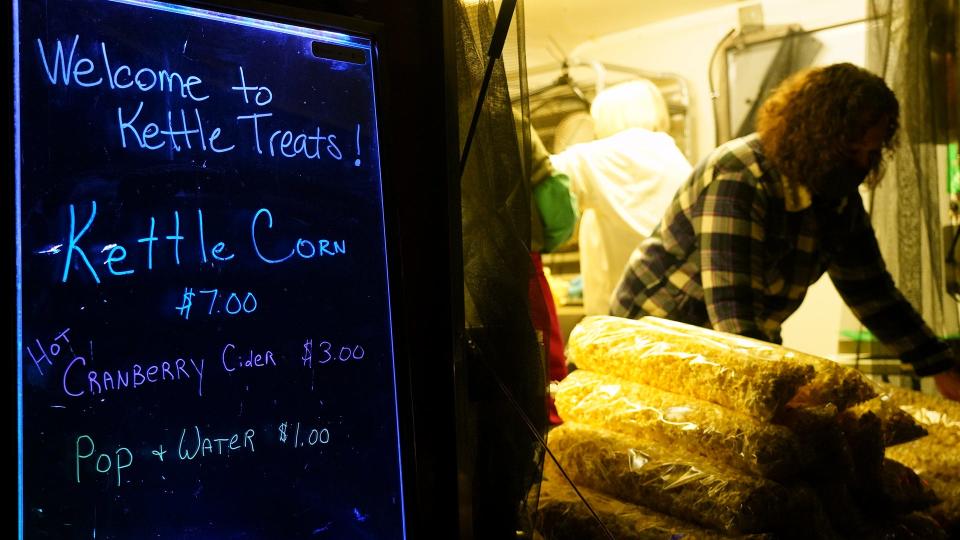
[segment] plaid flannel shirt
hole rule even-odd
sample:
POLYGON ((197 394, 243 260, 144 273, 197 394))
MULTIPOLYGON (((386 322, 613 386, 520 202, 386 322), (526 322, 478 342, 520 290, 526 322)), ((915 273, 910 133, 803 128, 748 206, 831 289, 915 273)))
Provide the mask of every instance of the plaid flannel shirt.
POLYGON ((611 314, 630 318, 652 315, 779 343, 781 323, 800 306, 808 288, 827 271, 839 294, 863 324, 904 361, 912 364, 918 375, 929 375, 950 368, 955 362, 948 345, 938 339, 896 287, 883 261, 870 220, 858 193, 836 206, 826 207, 816 202, 804 187, 787 182, 764 156, 756 133, 724 144, 700 163, 677 193, 657 228, 634 252, 612 300, 611 314))

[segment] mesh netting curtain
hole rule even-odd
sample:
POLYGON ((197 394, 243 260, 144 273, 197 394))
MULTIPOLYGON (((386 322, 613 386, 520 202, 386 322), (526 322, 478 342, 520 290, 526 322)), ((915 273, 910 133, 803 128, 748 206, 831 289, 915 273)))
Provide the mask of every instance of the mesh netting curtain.
POLYGON ((889 270, 901 291, 940 336, 954 336, 959 331, 957 302, 946 293, 942 226, 948 224, 946 217, 947 200, 945 163, 942 157, 946 143, 956 136, 956 119, 951 120, 947 106, 948 98, 955 100, 957 89, 948 90, 948 72, 956 69, 957 39, 956 0, 868 0, 869 14, 881 16, 882 24, 871 26, 867 41, 868 68, 884 77, 899 99, 901 108, 899 146, 887 164, 887 173, 871 198, 872 220, 889 270))
MULTIPOLYGON (((522 2, 518 6, 504 56, 496 61, 461 183, 463 265, 469 389, 466 408, 460 426, 461 442, 470 454, 462 465, 461 483, 469 497, 472 528, 473 538, 508 538, 529 527, 521 517, 527 515, 522 506, 528 490, 535 483, 540 453, 537 441, 523 417, 542 433, 546 424, 546 388, 544 363, 529 313, 528 290, 533 269, 530 257, 531 223, 531 192, 527 156, 530 146, 529 123, 524 120, 518 134, 508 86, 506 64, 519 72, 522 95, 525 81, 522 24, 522 2)), ((460 146, 465 142, 487 61, 487 51, 497 18, 497 3, 485 0, 458 1, 457 58, 460 146)), ((521 118, 528 118, 527 99, 520 99, 521 118)))
POLYGON ((814 37, 809 34, 791 30, 782 40, 774 57, 771 61, 749 110, 741 122, 737 131, 731 138, 747 136, 755 131, 756 116, 765 98, 782 82, 792 74, 804 68, 808 67, 822 48, 822 43, 814 37))

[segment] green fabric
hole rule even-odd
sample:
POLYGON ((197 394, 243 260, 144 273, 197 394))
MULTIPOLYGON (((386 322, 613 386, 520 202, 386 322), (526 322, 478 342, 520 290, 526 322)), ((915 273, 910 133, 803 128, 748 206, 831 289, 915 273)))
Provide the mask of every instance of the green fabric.
POLYGON ((854 341, 877 341, 874 335, 869 330, 863 329, 858 330, 842 329, 839 334, 844 338, 854 341))
POLYGON ((947 190, 949 195, 960 195, 960 151, 958 151, 958 143, 952 141, 948 146, 947 169, 947 190))
POLYGON ((543 252, 550 252, 567 240, 573 233, 578 217, 576 198, 570 191, 570 180, 565 174, 555 174, 533 186, 533 197, 543 225, 543 252))
MULTIPOLYGON (((874 335, 869 330, 863 329, 857 330, 845 329, 841 329, 840 332, 841 337, 845 338, 852 341, 878 341, 874 335)), ((960 340, 960 334, 950 334, 939 336, 941 339, 948 340, 960 340)))

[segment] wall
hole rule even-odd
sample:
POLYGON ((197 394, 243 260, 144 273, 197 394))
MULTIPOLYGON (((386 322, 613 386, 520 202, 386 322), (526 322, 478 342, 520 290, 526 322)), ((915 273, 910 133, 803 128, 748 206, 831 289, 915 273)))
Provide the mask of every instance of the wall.
MULTIPOLYGON (((631 66, 648 70, 672 72, 685 77, 691 86, 691 97, 697 118, 698 155, 704 155, 714 147, 714 123, 707 74, 710 58, 715 47, 730 30, 738 26, 738 8, 756 3, 748 1, 642 26, 623 32, 584 42, 576 47, 570 54, 575 57, 631 66)), ((847 0, 766 0, 761 2, 766 25, 798 23, 805 28, 816 28, 865 17, 864 2, 847 0)), ((816 63, 828 63, 841 60, 862 63, 865 56, 863 33, 832 30, 816 63)))
MULTIPOLYGON (((713 114, 707 75, 709 61, 715 47, 730 30, 738 26, 738 8, 755 3, 751 1, 734 4, 635 28, 628 31, 605 36, 582 43, 573 50, 571 55, 578 58, 631 66, 647 70, 672 72, 683 76, 690 83, 692 108, 696 123, 696 156, 703 156, 715 147, 713 114)), ((809 289, 807 298, 803 305, 784 325, 784 344, 790 347, 823 356, 836 357, 842 318, 846 327, 857 322, 842 302, 828 279, 824 278, 809 289)), ((865 2, 848 0, 766 0, 761 2, 766 25, 798 23, 805 28, 811 29, 863 18, 866 13, 865 2)), ((825 45, 814 62, 818 64, 846 61, 863 64, 865 56, 865 34, 863 24, 831 30, 817 35, 825 45)))

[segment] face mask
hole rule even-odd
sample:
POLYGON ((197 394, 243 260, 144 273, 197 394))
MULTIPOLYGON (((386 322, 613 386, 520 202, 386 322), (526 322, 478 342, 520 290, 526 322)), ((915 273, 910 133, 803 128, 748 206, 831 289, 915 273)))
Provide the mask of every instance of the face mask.
POLYGON ((854 194, 859 186, 865 179, 870 172, 870 168, 864 168, 850 162, 846 162, 828 171, 824 176, 819 187, 814 191, 818 199, 824 204, 833 205, 837 204, 845 198, 854 194))

